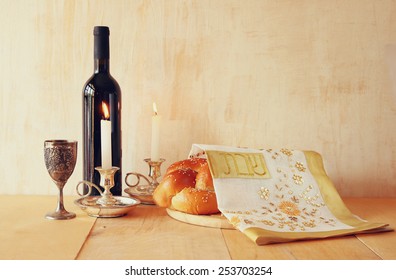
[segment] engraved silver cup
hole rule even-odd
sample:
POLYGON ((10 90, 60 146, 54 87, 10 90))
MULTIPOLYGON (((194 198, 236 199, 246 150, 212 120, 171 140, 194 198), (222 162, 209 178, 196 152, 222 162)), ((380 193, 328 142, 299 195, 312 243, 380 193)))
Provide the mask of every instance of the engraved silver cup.
POLYGON ((58 187, 59 191, 57 207, 54 212, 47 213, 45 217, 48 219, 60 220, 71 219, 75 217, 75 213, 69 212, 64 208, 63 197, 63 189, 67 181, 72 174, 74 170, 76 164, 77 156, 77 141, 59 140, 45 140, 44 143, 44 154, 45 164, 48 172, 52 179, 58 187))

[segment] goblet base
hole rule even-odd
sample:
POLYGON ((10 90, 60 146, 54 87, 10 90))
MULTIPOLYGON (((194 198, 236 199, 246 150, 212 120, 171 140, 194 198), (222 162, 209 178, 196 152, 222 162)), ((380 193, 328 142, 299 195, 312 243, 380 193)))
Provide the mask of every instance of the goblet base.
POLYGON ((53 220, 65 220, 72 219, 76 217, 76 214, 72 212, 64 211, 56 211, 54 212, 50 212, 45 215, 45 218, 53 220))

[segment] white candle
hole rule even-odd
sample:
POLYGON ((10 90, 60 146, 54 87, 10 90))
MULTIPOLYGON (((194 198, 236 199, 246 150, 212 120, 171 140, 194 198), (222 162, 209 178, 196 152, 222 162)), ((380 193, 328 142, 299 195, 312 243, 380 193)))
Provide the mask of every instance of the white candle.
POLYGON ((158 114, 156 106, 156 103, 153 103, 153 109, 154 113, 152 117, 152 126, 151 145, 151 160, 154 161, 159 161, 160 157, 159 156, 159 148, 160 134, 159 136, 160 130, 160 122, 161 118, 158 114))
POLYGON ((110 116, 109 111, 105 103, 103 102, 102 101, 102 106, 105 119, 101 121, 101 146, 102 164, 102 168, 105 169, 110 169, 112 166, 111 135, 111 122, 112 121, 108 120, 110 116))

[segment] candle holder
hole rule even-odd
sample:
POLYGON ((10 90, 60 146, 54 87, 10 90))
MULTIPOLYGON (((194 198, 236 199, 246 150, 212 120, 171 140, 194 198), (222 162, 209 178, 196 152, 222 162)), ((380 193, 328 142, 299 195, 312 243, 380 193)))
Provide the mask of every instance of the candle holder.
POLYGON ((114 185, 114 175, 120 169, 117 167, 112 167, 109 169, 105 169, 101 167, 94 168, 100 173, 100 184, 104 190, 103 192, 96 184, 84 180, 79 182, 76 187, 76 191, 81 198, 75 201, 76 204, 91 216, 100 217, 117 217, 125 215, 131 208, 141 203, 140 200, 119 196, 113 196, 110 190, 114 185), (82 184, 88 186, 88 192, 85 194, 81 194, 78 187, 82 184), (100 196, 90 196, 93 187, 100 193, 100 196))
POLYGON ((104 169, 100 167, 96 167, 95 169, 100 173, 100 185, 104 188, 104 192, 102 193, 101 194, 101 198, 97 201, 102 205, 113 205, 119 203, 117 199, 113 197, 112 192, 111 194, 110 190, 114 185, 114 177, 115 173, 120 169, 117 167, 113 167, 109 169, 104 169))
POLYGON ((130 172, 126 174, 125 178, 125 182, 128 187, 125 192, 132 196, 137 198, 144 204, 150 204, 152 205, 156 203, 152 200, 152 195, 154 191, 159 184, 158 179, 161 175, 161 164, 166 160, 161 158, 157 161, 153 161, 149 158, 143 160, 148 164, 149 168, 148 177, 140 173, 134 172, 130 172), (128 183, 128 177, 135 176, 136 178, 136 183, 132 184, 128 183), (147 182, 145 184, 141 184, 141 178, 147 182))

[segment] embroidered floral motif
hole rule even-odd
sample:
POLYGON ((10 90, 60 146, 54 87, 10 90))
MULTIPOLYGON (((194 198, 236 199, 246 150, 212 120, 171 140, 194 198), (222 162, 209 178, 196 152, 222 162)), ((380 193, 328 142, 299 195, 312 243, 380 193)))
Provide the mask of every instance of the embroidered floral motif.
POLYGON ((288 201, 281 201, 281 202, 278 206, 281 212, 282 212, 288 215, 292 216, 296 216, 300 215, 300 211, 301 212, 298 208, 298 207, 294 202, 288 201))
POLYGON ((233 216, 230 221, 232 225, 234 225, 236 227, 240 224, 240 220, 238 216, 233 216))
POLYGON ((295 174, 294 174, 292 178, 295 184, 300 185, 304 184, 303 183, 303 179, 302 176, 295 174))
POLYGON ((269 189, 264 187, 261 187, 258 193, 261 199, 263 199, 268 200, 269 198, 270 192, 269 194, 269 189))
POLYGON ((287 156, 292 156, 293 154, 294 153, 290 150, 285 148, 282 148, 280 151, 287 156))
POLYGON ((303 163, 297 161, 295 164, 295 168, 296 167, 298 171, 303 172, 305 172, 306 168, 304 167, 303 163))
POLYGON ((275 224, 275 223, 269 220, 261 220, 260 222, 264 224, 265 225, 270 226, 274 226, 275 224))

